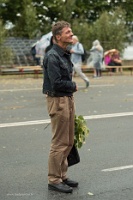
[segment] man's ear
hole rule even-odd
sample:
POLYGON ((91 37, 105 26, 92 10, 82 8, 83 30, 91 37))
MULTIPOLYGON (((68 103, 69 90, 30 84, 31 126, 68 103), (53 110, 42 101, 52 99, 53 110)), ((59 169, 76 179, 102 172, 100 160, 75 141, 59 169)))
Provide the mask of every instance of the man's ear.
POLYGON ((59 34, 55 36, 57 41, 60 41, 61 35, 60 36, 59 34))

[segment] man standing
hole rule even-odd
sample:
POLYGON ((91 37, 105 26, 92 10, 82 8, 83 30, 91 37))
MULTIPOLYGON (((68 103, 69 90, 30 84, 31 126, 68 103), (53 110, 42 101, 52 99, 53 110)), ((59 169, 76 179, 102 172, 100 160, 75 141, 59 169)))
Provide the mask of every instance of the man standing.
POLYGON ((71 54, 72 54, 71 56, 71 60, 74 65, 74 72, 75 72, 84 80, 86 84, 86 89, 89 85, 89 80, 87 76, 83 73, 81 68, 82 66, 82 54, 84 54, 84 50, 82 44, 80 43, 79 42, 78 38, 75 34, 73 37, 73 44, 70 50, 71 54))
POLYGON ((44 70, 44 75, 43 92, 46 96, 48 112, 51 119, 52 133, 51 147, 50 149, 48 167, 48 189, 66 193, 70 193, 73 191, 72 187, 78 187, 78 182, 70 180, 67 176, 67 172, 68 166, 67 157, 73 145, 74 141, 74 120, 75 116, 74 101, 73 93, 77 91, 77 87, 75 82, 72 82, 72 76, 73 66, 70 59, 70 54, 66 50, 68 45, 72 43, 72 38, 73 34, 69 23, 64 21, 59 21, 52 26, 52 32, 54 40, 53 47, 46 53, 43 64, 44 70))

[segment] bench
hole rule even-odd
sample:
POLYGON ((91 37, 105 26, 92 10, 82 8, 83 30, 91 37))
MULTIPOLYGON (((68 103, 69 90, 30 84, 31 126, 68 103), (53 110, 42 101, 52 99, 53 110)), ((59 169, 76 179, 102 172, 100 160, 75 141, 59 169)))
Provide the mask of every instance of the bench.
MULTIPOLYGON (((83 72, 93 72, 94 71, 94 67, 89 67, 86 65, 82 65, 81 69, 82 69, 83 72)), ((103 68, 102 71, 104 72, 108 72, 109 70, 110 69, 103 68)))
MULTIPOLYGON (((43 70, 41 66, 17 66, 19 67, 9 68, 1 68, 0 73, 1 75, 12 74, 18 74, 22 76, 25 74, 32 74, 30 73, 34 74, 34 78, 38 78, 38 75, 41 74, 42 74, 43 70)), ((111 75, 112 75, 112 68, 115 68, 116 69, 116 73, 124 74, 123 73, 123 69, 127 69, 131 70, 131 76, 133 73, 133 65, 124 65, 122 66, 105 66, 105 68, 101 70, 103 71, 101 72, 106 72, 111 75)), ((86 65, 82 65, 82 71, 85 72, 93 72, 94 70, 94 68, 93 67, 89 67, 86 65)))
POLYGON ((18 67, 10 68, 1 68, 0 73, 1 75, 5 75, 18 74, 22 76, 24 76, 24 74, 34 74, 34 78, 38 78, 38 75, 42 73, 43 70, 41 66, 16 66, 18 67))
POLYGON ((27 72, 34 73, 34 78, 38 78, 39 73, 42 73, 43 70, 41 66, 20 66, 16 67, 17 70, 18 68, 20 75, 22 75, 27 72))
POLYGON ((109 70, 110 75, 113 73, 111 73, 113 68, 116 69, 116 73, 120 73, 123 74, 123 70, 126 69, 132 70, 131 71, 131 76, 133 73, 133 65, 124 65, 120 66, 105 66, 105 68, 109 70))
MULTIPOLYGON (((106 67, 102 69, 103 72, 107 72, 108 74, 112 75, 112 69, 115 68, 116 70, 117 75, 118 73, 123 74, 123 69, 127 69, 131 70, 131 76, 133 73, 133 65, 123 65, 121 66, 104 66, 106 67)), ((82 71, 85 72, 93 72, 94 71, 94 67, 89 67, 86 65, 82 65, 82 71)))

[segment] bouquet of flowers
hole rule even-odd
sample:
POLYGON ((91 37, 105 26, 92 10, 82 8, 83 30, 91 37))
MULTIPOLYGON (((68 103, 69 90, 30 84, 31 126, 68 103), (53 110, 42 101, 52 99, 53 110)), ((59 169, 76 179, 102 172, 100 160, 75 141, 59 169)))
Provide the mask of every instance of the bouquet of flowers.
POLYGON ((74 140, 74 144, 76 148, 81 148, 83 144, 85 141, 85 140, 89 133, 89 129, 88 128, 85 120, 83 116, 81 115, 77 116, 76 114, 75 117, 75 133, 74 140))
POLYGON ((85 141, 86 136, 88 136, 89 132, 89 130, 86 124, 86 122, 84 118, 82 117, 84 116, 79 115, 81 116, 76 116, 75 114, 75 129, 74 144, 67 158, 68 162, 68 166, 72 166, 80 162, 80 157, 77 149, 82 147, 82 146, 85 141))

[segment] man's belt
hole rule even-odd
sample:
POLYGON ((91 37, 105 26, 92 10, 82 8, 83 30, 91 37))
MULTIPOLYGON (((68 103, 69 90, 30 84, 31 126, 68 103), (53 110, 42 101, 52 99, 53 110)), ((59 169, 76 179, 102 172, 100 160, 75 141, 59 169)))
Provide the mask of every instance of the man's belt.
POLYGON ((57 96, 54 92, 50 91, 48 91, 45 93, 49 96, 53 97, 57 97, 58 95, 57 96))
POLYGON ((64 95, 56 94, 56 93, 51 91, 47 91, 45 94, 51 97, 60 97, 69 96, 70 97, 74 95, 64 95))

